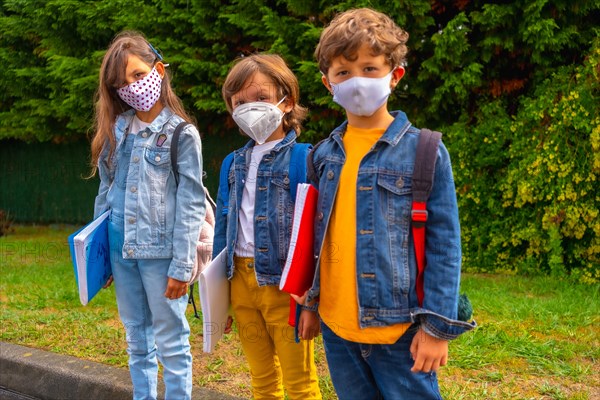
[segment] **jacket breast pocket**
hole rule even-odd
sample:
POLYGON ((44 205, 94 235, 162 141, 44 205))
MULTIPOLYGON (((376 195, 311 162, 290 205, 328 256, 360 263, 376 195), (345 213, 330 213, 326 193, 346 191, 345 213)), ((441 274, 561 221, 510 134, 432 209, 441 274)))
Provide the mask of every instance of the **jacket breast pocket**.
POLYGON ((147 148, 145 151, 145 157, 148 175, 154 178, 159 179, 166 179, 170 171, 171 167, 170 163, 171 163, 169 149, 157 148, 147 148))
POLYGON ((377 179, 378 190, 380 194, 379 199, 382 212, 388 222, 396 224, 406 220, 410 216, 410 212, 412 200, 412 177, 408 175, 395 173, 379 173, 377 179))

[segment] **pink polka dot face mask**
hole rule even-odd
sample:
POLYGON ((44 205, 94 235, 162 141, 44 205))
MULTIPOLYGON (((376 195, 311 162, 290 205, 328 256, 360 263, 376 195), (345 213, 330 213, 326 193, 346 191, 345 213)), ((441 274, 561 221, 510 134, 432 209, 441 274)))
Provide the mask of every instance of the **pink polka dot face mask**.
POLYGON ((160 97, 161 93, 161 87, 162 79, 156 69, 156 67, 154 67, 151 72, 147 74, 144 78, 138 80, 124 87, 117 89, 117 93, 122 100, 133 108, 138 111, 149 111, 154 105, 160 97))

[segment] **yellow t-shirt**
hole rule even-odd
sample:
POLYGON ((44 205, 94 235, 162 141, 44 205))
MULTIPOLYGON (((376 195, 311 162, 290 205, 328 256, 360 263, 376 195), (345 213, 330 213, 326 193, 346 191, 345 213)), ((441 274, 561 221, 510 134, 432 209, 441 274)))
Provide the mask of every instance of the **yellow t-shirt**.
POLYGON ((341 171, 339 186, 322 249, 320 269, 320 298, 319 313, 324 322, 340 337, 349 341, 372 344, 393 344, 408 330, 410 323, 379 327, 359 328, 358 299, 356 268, 356 221, 357 217, 356 204, 356 189, 358 170, 362 159, 384 133, 385 129, 364 129, 348 126, 343 141, 347 159, 341 171))

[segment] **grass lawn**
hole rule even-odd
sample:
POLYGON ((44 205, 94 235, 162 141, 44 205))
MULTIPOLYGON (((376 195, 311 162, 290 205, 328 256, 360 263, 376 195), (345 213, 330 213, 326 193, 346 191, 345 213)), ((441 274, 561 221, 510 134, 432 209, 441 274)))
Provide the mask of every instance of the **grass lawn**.
MULTIPOLYGON (((474 316, 480 327, 450 343, 450 362, 439 373, 443 397, 450 400, 471 399, 600 399, 600 286, 585 286, 545 277, 530 278, 514 276, 464 274, 462 282, 462 291, 468 294, 474 304, 474 316)), ((85 308, 79 302, 66 237, 76 228, 67 226, 18 226, 12 235, 0 238, 0 340, 47 350, 126 368, 127 360, 124 332, 118 317, 113 288, 104 290, 85 308)), ((194 381, 195 385, 250 398, 249 374, 237 335, 232 333, 220 343, 215 354, 202 354, 202 322, 194 317, 190 305, 189 315, 194 362, 194 381)), ((336 399, 328 374, 321 338, 317 342, 316 357, 324 399, 336 399)))

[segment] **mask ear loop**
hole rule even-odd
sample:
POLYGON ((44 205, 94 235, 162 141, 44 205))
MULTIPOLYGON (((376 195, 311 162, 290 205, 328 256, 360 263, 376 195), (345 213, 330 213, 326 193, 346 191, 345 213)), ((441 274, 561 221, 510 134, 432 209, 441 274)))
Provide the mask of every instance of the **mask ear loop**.
MULTIPOLYGON (((275 106, 278 107, 287 97, 287 95, 283 97, 275 106)), ((282 111, 282 113, 283 115, 288 114, 284 111, 282 111)))
POLYGON ((287 95, 283 97, 275 106, 279 106, 287 97, 287 95))

